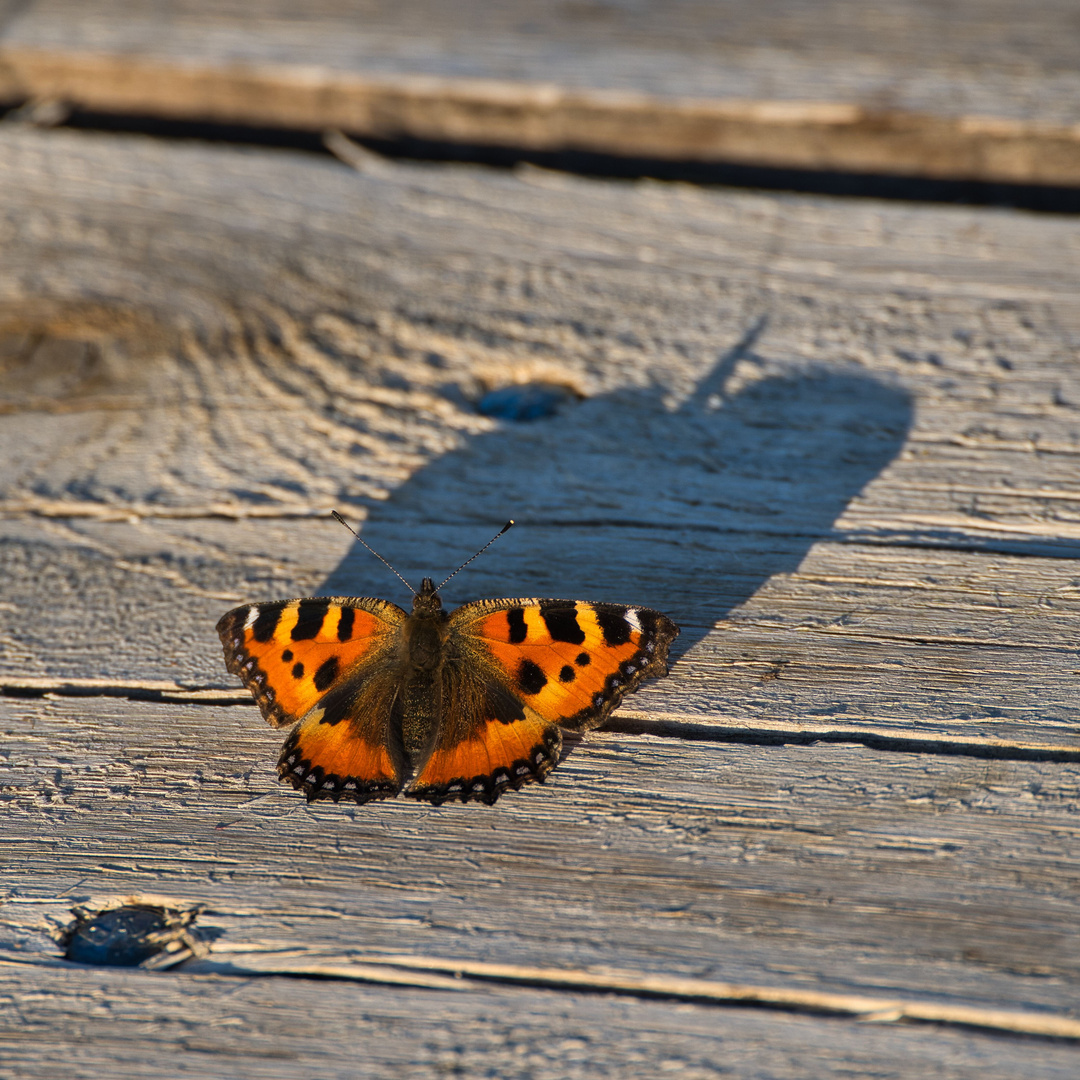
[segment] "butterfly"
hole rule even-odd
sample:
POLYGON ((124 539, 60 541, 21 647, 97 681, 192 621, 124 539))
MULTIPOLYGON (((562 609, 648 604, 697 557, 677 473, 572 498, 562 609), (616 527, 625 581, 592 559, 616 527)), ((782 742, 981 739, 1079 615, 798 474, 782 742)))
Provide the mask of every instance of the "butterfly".
POLYGON ((278 775, 308 798, 362 803, 399 794, 440 805, 448 800, 494 802, 506 790, 544 779, 560 760, 561 728, 583 732, 599 726, 623 698, 649 677, 667 675, 667 652, 680 629, 663 614, 643 607, 553 599, 498 599, 474 601, 447 613, 432 579, 424 578, 409 613, 383 599, 335 597, 298 599, 240 606, 224 615, 217 624, 227 668, 250 689, 265 719, 274 727, 297 725, 286 739, 278 763, 278 775))

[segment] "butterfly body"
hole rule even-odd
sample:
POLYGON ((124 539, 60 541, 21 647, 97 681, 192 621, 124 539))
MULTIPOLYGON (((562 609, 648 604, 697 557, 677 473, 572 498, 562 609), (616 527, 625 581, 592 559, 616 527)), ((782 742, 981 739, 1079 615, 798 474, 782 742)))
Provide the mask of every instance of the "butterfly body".
POLYGON ((242 606, 224 615, 217 625, 228 667, 252 692, 265 718, 274 726, 297 725, 285 742, 278 766, 280 777, 312 799, 367 801, 404 794, 437 804, 450 800, 494 802, 503 791, 544 779, 559 760, 562 728, 583 731, 600 725, 622 697, 648 677, 666 674, 668 645, 680 631, 665 615, 644 608, 561 600, 515 599, 477 601, 446 612, 431 579, 425 579, 409 614, 390 602, 372 598, 312 598, 242 606))

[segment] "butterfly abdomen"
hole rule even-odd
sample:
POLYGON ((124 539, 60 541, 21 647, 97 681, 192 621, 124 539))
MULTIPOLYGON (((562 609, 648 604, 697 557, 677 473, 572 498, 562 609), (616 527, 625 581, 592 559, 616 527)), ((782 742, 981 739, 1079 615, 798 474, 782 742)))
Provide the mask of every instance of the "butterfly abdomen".
POLYGON ((414 605, 413 612, 403 625, 400 644, 402 717, 401 740, 410 771, 419 765, 429 753, 443 714, 442 670, 446 655, 447 617, 440 607, 414 605))
POLYGON ((439 725, 442 708, 441 673, 418 672, 406 681, 402 688, 401 733, 402 744, 407 760, 409 773, 414 770, 429 751, 439 725))

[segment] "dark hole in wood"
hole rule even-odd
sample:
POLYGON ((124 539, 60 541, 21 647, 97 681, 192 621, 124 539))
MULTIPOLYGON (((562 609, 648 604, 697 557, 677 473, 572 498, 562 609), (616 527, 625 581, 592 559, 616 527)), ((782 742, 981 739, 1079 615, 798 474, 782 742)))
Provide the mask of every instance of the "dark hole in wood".
POLYGON ((488 392, 477 403, 477 411, 486 416, 513 421, 531 421, 553 416, 566 406, 578 400, 578 395, 566 386, 548 383, 534 382, 525 384, 505 386, 488 392))
POLYGON ((144 966, 160 967, 169 966, 191 955, 191 941, 186 930, 194 921, 197 911, 184 912, 157 905, 128 904, 96 912, 76 909, 76 921, 68 931, 64 958, 72 962, 101 966, 131 967, 144 966), (151 963, 157 958, 164 962, 151 963))

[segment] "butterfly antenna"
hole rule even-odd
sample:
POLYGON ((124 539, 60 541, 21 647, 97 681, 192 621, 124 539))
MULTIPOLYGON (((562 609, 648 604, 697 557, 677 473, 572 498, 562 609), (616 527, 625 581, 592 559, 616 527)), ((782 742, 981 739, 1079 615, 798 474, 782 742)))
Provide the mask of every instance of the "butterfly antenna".
POLYGON ((416 591, 390 563, 364 541, 336 510, 332 510, 331 514, 338 522, 351 532, 358 541, 373 555, 388 567, 403 583, 414 595, 416 591))
POLYGON ((513 518, 505 524, 501 530, 478 551, 461 565, 438 586, 436 592, 440 591, 446 583, 459 572, 482 554, 489 547, 515 524, 513 518))

